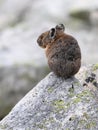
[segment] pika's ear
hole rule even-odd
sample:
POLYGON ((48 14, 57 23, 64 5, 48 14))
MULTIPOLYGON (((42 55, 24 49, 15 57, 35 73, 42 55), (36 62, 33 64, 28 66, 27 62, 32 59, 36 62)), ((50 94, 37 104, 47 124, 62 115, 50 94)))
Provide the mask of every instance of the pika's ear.
POLYGON ((60 30, 65 31, 65 26, 63 24, 60 24, 56 25, 55 29, 56 27, 56 30, 60 30))
POLYGON ((49 32, 49 38, 52 39, 55 37, 56 33, 56 29, 54 28, 52 28, 49 32))

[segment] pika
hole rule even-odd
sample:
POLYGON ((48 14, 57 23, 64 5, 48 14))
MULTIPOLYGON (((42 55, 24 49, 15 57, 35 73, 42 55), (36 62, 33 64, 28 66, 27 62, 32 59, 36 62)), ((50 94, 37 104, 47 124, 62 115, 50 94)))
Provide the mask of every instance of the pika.
POLYGON ((71 77, 75 75, 79 70, 81 65, 81 51, 77 41, 74 37, 65 33, 64 34, 65 28, 63 24, 58 24, 60 25, 56 25, 56 27, 52 28, 49 30, 43 33, 38 37, 37 42, 40 47, 45 48, 46 56, 48 60, 48 64, 52 72, 53 71, 57 76, 62 77, 66 79, 71 77))

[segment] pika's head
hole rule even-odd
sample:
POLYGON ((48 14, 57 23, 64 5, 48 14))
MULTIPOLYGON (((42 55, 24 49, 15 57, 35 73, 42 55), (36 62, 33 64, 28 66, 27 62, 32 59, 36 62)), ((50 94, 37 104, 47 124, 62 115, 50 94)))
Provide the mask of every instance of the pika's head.
POLYGON ((40 46, 43 48, 46 48, 47 45, 51 44, 61 35, 63 34, 61 33, 64 33, 65 28, 63 24, 58 24, 60 25, 56 25, 56 27, 51 29, 48 31, 43 33, 38 37, 37 42, 39 45, 40 46))

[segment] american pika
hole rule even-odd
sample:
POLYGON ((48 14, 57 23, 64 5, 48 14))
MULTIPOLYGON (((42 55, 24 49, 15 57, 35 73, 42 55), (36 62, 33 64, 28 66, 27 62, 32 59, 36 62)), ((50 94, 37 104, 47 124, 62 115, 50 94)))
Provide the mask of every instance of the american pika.
POLYGON ((56 25, 56 27, 49 30, 43 33, 38 37, 37 42, 42 48, 45 48, 46 54, 46 56, 48 60, 48 64, 51 70, 58 76, 62 77, 66 79, 72 77, 70 76, 74 76, 79 70, 81 65, 81 51, 77 41, 74 37, 65 33, 64 34, 65 28, 63 24, 58 24, 60 25, 56 25))

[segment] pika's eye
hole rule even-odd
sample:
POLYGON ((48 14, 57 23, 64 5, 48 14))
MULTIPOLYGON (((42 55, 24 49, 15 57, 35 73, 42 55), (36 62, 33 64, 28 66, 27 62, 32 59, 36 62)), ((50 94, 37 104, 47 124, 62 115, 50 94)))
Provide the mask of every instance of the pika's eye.
POLYGON ((53 39, 54 38, 56 33, 55 28, 52 28, 49 33, 50 38, 53 39))

